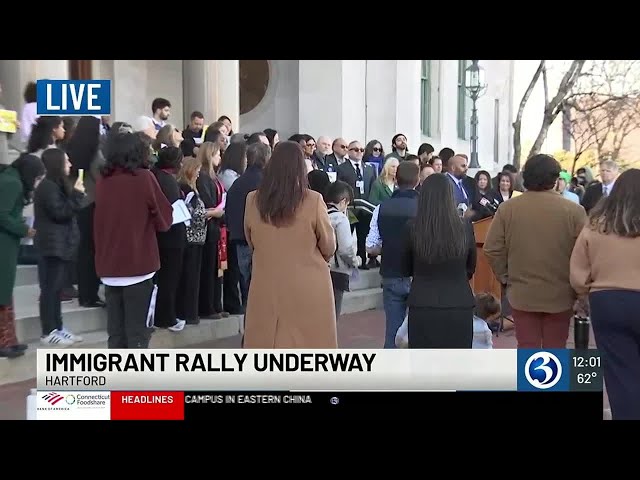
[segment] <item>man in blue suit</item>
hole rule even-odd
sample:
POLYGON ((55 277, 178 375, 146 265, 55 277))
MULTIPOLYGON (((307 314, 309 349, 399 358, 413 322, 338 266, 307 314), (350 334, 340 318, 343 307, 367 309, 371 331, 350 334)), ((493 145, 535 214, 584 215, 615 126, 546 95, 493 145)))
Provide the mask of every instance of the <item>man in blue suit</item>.
POLYGON ((447 170, 445 174, 451 182, 453 187, 454 200, 456 205, 461 213, 465 212, 472 206, 474 199, 474 192, 469 190, 469 186, 465 184, 464 180, 468 168, 467 163, 467 159, 461 155, 454 155, 447 163, 446 170, 447 170))

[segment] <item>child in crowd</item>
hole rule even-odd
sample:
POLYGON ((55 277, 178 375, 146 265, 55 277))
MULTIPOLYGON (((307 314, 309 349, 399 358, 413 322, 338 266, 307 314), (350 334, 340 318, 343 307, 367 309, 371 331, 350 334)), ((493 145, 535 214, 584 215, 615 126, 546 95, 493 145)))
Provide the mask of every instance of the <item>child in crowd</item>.
POLYGON ((477 349, 493 349, 493 344, 492 337, 493 333, 489 325, 493 324, 501 315, 501 305, 495 296, 490 293, 480 293, 475 295, 475 306, 473 326, 474 333, 473 338, 472 348, 477 349))
POLYGON ((325 200, 327 204, 330 221, 335 233, 337 242, 337 249, 329 263, 334 293, 336 320, 340 315, 343 296, 344 292, 350 290, 349 283, 352 271, 360 266, 362 260, 357 255, 351 232, 349 219, 345 213, 352 198, 352 191, 349 185, 341 181, 336 181, 328 186, 326 191, 325 200))

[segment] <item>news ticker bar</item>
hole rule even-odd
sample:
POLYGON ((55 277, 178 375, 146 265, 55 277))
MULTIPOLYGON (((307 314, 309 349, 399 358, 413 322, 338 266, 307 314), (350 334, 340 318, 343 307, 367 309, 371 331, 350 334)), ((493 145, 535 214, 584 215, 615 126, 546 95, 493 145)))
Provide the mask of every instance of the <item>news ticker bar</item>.
POLYGON ((536 419, 561 418, 565 420, 572 418, 602 420, 602 392, 553 392, 543 395, 530 392, 312 392, 280 391, 234 391, 140 392, 106 391, 44 392, 38 391, 35 404, 38 410, 32 416, 39 420, 164 420, 189 421, 225 418, 224 412, 234 411, 251 412, 265 412, 298 414, 307 412, 337 414, 343 413, 358 414, 387 411, 411 415, 415 412, 423 418, 438 419, 477 418, 478 412, 489 414, 496 411, 511 418, 536 419))
POLYGON ((174 350, 120 350, 76 349, 66 351, 39 349, 37 356, 37 389, 42 390, 70 391, 75 390, 137 391, 142 387, 148 391, 244 390, 267 391, 308 391, 387 390, 490 391, 602 391, 603 382, 600 356, 597 350, 449 350, 424 350, 398 349, 376 350, 200 350, 196 349, 174 350))

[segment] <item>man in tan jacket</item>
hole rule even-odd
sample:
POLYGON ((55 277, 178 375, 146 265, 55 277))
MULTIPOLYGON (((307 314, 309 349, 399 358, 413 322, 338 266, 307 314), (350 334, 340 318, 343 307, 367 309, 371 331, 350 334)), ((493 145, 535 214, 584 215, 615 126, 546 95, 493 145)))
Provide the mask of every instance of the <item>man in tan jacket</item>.
POLYGON ((501 204, 494 217, 484 245, 484 252, 494 273, 500 282, 507 287, 507 296, 512 307, 518 348, 566 348, 570 322, 576 297, 569 280, 569 264, 574 244, 586 221, 586 214, 583 207, 564 198, 553 189, 561 171, 560 165, 552 156, 540 154, 530 158, 524 167, 523 178, 526 193, 501 204))

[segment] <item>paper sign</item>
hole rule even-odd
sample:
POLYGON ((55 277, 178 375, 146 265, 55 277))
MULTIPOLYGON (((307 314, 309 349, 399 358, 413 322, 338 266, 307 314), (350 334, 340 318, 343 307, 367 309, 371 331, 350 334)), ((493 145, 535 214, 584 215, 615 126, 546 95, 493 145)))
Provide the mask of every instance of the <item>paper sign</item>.
POLYGON ((17 113, 16 111, 0 109, 0 132, 9 133, 16 133, 17 129, 17 113))
POLYGON ((172 226, 180 223, 185 223, 190 224, 191 216, 187 207, 185 203, 181 198, 172 204, 173 210, 173 219, 172 226))

